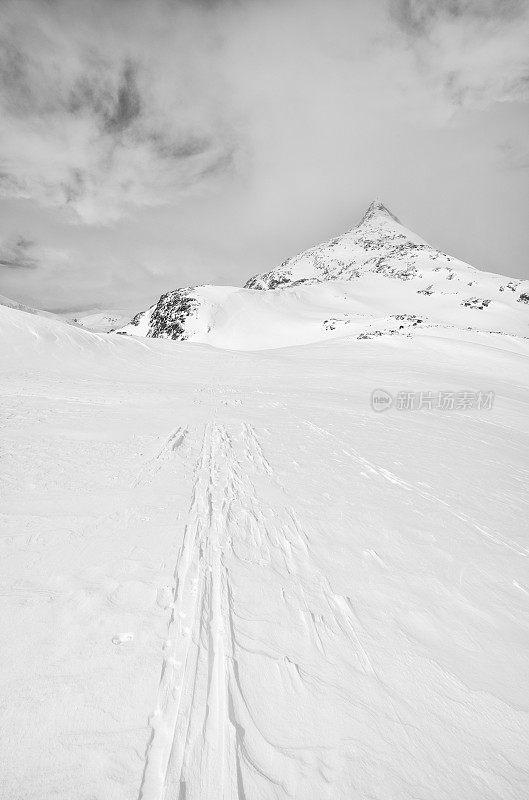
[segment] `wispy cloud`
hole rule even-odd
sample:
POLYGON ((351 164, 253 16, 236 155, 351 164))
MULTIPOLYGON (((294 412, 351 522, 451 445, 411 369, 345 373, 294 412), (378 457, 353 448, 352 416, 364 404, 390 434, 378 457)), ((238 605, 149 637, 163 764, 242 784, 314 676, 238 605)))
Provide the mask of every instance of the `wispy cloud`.
POLYGON ((402 24, 413 32, 422 35, 432 32, 440 21, 446 20, 459 21, 464 19, 501 21, 515 19, 522 15, 526 4, 524 0, 470 0, 397 0, 393 8, 395 14, 402 24))
POLYGON ((38 266, 38 262, 33 254, 35 242, 30 239, 23 236, 15 237, 17 238, 0 243, 0 269, 33 269, 38 266))
POLYGON ((399 0, 374 4, 365 0, 286 0, 282 3, 255 0, 239 3, 228 0, 193 2, 182 0, 87 0, 81 4, 75 0, 4 0, 0 9, 0 195, 30 199, 67 210, 73 220, 95 224, 113 222, 134 208, 159 206, 218 181, 220 176, 257 166, 269 144, 262 137, 274 134, 264 113, 282 113, 288 129, 296 106, 306 118, 311 96, 325 107, 354 96, 353 110, 376 122, 397 101, 403 113, 418 113, 423 118, 461 106, 528 97, 529 83, 527 56, 528 4, 523 0, 399 0), (290 108, 281 106, 290 97, 290 108))
POLYGON ((526 101, 529 97, 529 3, 525 0, 425 0, 399 0, 391 7, 394 18, 410 38, 411 46, 418 56, 421 68, 445 95, 448 101, 458 107, 464 106, 481 107, 496 101, 526 101))
POLYGON ((2 38, 0 42, 0 104, 4 119, 0 136, 0 191, 3 195, 24 197, 71 210, 81 221, 95 223, 116 220, 131 206, 157 206, 207 179, 217 169, 229 170, 234 147, 233 132, 215 108, 216 75, 211 71, 210 89, 204 92, 203 71, 208 68, 210 47, 204 27, 206 15, 183 6, 160 2, 123 4, 110 0, 91 0, 84 4, 68 2, 41 3, 35 0, 7 1, 0 11, 2 38), (200 101, 193 93, 199 83, 200 101))

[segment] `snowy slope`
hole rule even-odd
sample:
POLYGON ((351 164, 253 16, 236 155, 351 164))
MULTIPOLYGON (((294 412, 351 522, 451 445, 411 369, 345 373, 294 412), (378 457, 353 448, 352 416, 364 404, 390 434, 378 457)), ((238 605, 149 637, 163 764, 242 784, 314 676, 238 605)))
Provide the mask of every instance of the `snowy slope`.
POLYGON ((0 306, 3 306, 25 312, 31 314, 57 319, 57 316, 53 313, 34 308, 10 299, 4 296, 0 295, 0 306))
POLYGON ((128 322, 131 315, 129 310, 117 309, 106 309, 77 314, 72 321, 93 332, 100 333, 107 333, 119 328, 128 322))
POLYGON ((381 203, 373 203, 360 224, 347 233, 294 257, 272 272, 250 279, 244 288, 205 286, 183 288, 166 293, 149 309, 136 315, 128 325, 119 330, 123 334, 204 342, 233 349, 263 349, 305 343, 343 335, 360 337, 386 335, 409 335, 423 328, 440 325, 529 336, 529 283, 483 272, 432 248, 416 235, 402 226, 381 203))
POLYGON ((56 314, 33 308, 0 295, 0 305, 4 306, 28 313, 63 321, 67 324, 81 326, 91 331, 100 333, 109 332, 125 324, 130 318, 130 312, 123 310, 106 310, 94 312, 77 314, 75 317, 70 317, 60 316, 56 314))
POLYGON ((96 334, 0 306, 0 405, 2 432, 0 574, 2 736, 0 740, 0 799, 202 800, 416 800, 526 800, 528 789, 529 547, 527 525, 529 343, 522 339, 448 328, 424 329, 415 337, 340 338, 306 346, 249 353, 215 349, 203 344, 96 334), (494 407, 372 412, 369 401, 374 388, 390 392, 495 391, 494 407))
POLYGON ((124 334, 195 341, 236 350, 254 350, 308 343, 338 336, 353 336, 357 338, 384 335, 409 335, 425 328, 451 326, 523 336, 529 335, 529 309, 526 304, 499 300, 484 310, 462 305, 459 298, 451 294, 438 293, 433 297, 411 290, 408 285, 396 281, 388 292, 387 277, 369 273, 362 281, 354 282, 340 280, 291 286, 271 291, 259 291, 229 287, 207 286, 178 290, 166 294, 150 309, 137 315, 129 325, 118 331, 124 334))

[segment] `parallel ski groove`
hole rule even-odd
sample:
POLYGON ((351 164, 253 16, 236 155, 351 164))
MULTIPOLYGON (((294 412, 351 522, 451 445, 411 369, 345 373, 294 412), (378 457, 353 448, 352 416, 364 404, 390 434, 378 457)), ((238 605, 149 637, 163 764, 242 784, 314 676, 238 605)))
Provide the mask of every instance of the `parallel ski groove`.
POLYGON ((151 719, 152 730, 139 800, 162 800, 166 798, 214 797, 223 800, 244 797, 236 747, 236 737, 228 685, 233 649, 228 607, 228 574, 222 558, 230 542, 227 533, 227 522, 237 479, 230 464, 232 445, 223 426, 211 422, 205 426, 201 450, 195 469, 195 479, 188 521, 175 571, 174 606, 170 621, 156 709, 151 719))

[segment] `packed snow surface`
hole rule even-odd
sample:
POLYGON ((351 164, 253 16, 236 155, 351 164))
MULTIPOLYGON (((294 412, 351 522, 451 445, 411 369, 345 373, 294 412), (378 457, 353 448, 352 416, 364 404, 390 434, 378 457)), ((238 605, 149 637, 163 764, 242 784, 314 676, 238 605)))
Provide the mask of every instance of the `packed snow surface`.
POLYGON ((309 345, 256 352, 217 350, 205 344, 98 334, 0 306, 2 446, 0 506, 2 592, 0 798, 30 800, 287 800, 525 800, 528 796, 529 709, 528 432, 529 342, 521 338, 444 327, 416 328, 414 335, 359 339, 344 327, 335 338, 309 345), (493 407, 372 411, 369 400, 372 392, 495 391, 493 407))

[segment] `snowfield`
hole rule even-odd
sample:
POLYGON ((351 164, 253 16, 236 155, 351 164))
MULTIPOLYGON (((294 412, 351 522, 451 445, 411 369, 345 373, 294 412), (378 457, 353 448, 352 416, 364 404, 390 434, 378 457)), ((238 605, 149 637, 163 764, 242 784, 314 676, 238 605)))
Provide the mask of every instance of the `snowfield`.
POLYGON ((98 311, 76 314, 72 320, 68 320, 93 332, 100 333, 105 333, 112 332, 116 329, 122 327, 130 318, 130 312, 119 309, 109 309, 111 310, 98 311))
MULTIPOLYGON (((528 516, 529 340, 511 335, 464 330, 461 325, 414 326, 412 335, 360 337, 348 325, 336 326, 325 341, 251 352, 252 339, 225 351, 206 344, 98 334, 12 308, 0 307, 2 444, 0 496, 2 592, 0 796, 3 800, 288 800, 525 800, 529 795, 529 561, 528 516), (493 407, 408 410, 394 406, 378 414, 369 405, 372 392, 495 392, 493 407)), ((307 325, 294 324, 292 340, 307 341, 307 325)), ((226 317, 224 344, 238 343, 226 317)), ((338 298, 344 287, 335 283, 324 290, 338 298)), ((247 290, 253 296, 276 296, 276 291, 247 290)), ((280 290, 304 294, 314 286, 280 290)))

